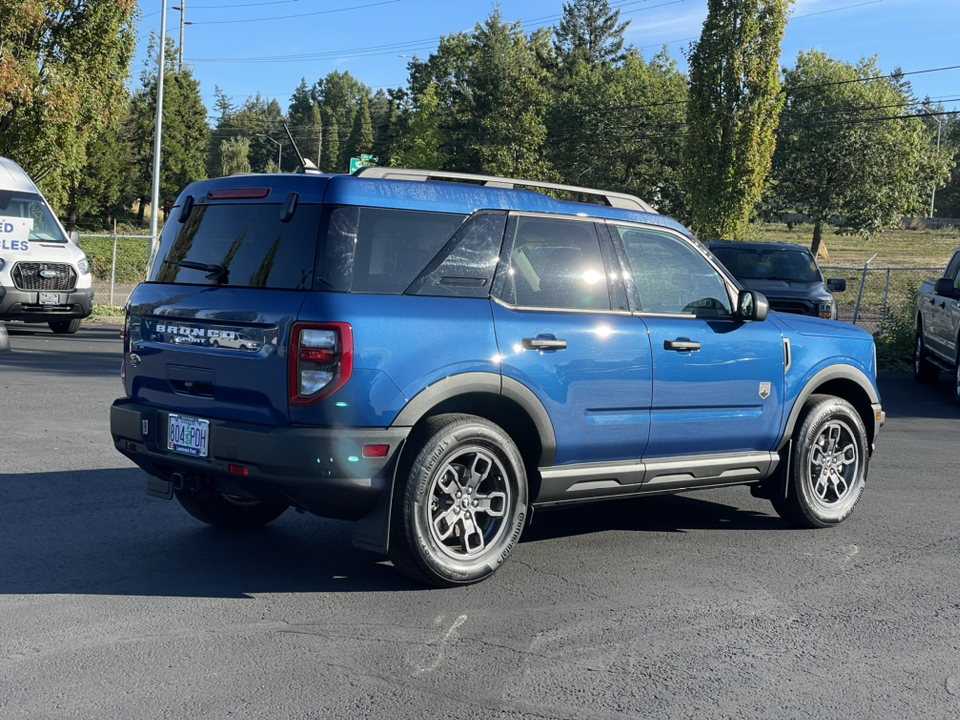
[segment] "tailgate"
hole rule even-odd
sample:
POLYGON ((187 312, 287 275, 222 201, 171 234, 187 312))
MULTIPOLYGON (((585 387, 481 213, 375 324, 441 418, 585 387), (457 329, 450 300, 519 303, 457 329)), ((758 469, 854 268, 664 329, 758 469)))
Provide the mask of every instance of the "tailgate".
POLYGON ((127 393, 132 400, 161 408, 204 417, 272 425, 288 425, 287 351, 290 331, 306 293, 302 291, 143 283, 131 295, 125 364, 127 393))

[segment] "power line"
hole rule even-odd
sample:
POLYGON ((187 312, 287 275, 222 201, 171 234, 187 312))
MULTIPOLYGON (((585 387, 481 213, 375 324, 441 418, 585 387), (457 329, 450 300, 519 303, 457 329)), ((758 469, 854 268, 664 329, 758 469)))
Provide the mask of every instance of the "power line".
POLYGON ((362 5, 297 14, 262 18, 207 21, 199 21, 192 23, 196 25, 231 24, 257 22, 257 23, 278 20, 283 20, 330 14, 375 7, 398 2, 401 0, 381 0, 377 2, 362 5))

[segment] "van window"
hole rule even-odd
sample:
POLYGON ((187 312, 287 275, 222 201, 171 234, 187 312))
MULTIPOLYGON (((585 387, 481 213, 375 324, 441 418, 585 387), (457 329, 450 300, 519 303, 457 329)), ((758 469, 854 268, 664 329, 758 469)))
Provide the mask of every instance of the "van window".
POLYGON ((49 208, 41 196, 35 194, 0 190, 0 217, 33 218, 33 227, 28 236, 29 240, 64 243, 69 242, 49 208))
POLYGON ((281 222, 281 204, 223 204, 195 206, 184 224, 177 221, 178 211, 172 213, 161 234, 159 252, 149 272, 149 281, 164 283, 211 284, 278 289, 312 289, 321 209, 319 205, 301 204, 289 222, 281 222))

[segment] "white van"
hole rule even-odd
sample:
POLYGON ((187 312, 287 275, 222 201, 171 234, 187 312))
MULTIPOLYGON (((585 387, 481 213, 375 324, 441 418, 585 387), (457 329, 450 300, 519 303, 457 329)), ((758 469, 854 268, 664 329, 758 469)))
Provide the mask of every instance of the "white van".
POLYGON ((69 237, 38 189, 21 167, 11 160, 0 157, 0 321, 11 320, 35 323, 47 323, 54 333, 75 333, 79 328, 82 319, 91 314, 94 292, 89 261, 83 252, 69 237))

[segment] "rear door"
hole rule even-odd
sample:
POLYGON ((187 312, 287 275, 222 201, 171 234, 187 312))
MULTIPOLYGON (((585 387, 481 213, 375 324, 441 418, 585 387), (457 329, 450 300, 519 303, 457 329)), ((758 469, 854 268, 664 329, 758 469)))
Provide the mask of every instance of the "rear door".
POLYGON ((613 239, 630 268, 627 285, 634 309, 649 331, 653 364, 653 391, 649 441, 644 457, 648 459, 770 450, 778 440, 783 398, 785 354, 782 335, 773 322, 743 322, 733 318, 732 307, 736 288, 728 283, 716 267, 685 238, 659 228, 610 223, 613 239))
POLYGON ((271 425, 288 424, 287 350, 291 327, 309 289, 313 288, 321 205, 291 203, 286 194, 273 198, 268 190, 257 190, 258 198, 243 197, 252 190, 240 187, 224 202, 210 201, 205 197, 183 216, 176 207, 161 235, 159 250, 149 270, 148 280, 136 289, 130 300, 126 381, 129 396, 136 401, 202 418, 232 419, 271 425))
POLYGON ((517 214, 508 223, 503 256, 494 285, 493 310, 502 374, 523 384, 537 395, 551 417, 557 440, 556 465, 639 459, 647 442, 651 394, 651 362, 649 342, 644 324, 630 315, 612 250, 592 221, 517 214))
MULTIPOLYGON (((956 334, 960 317, 960 304, 956 299, 939 295, 934 292, 931 296, 932 301, 926 314, 928 321, 927 335, 929 343, 933 349, 951 362, 956 359, 956 334)), ((955 289, 960 289, 960 251, 954 255, 948 265, 943 277, 953 280, 955 289)))

